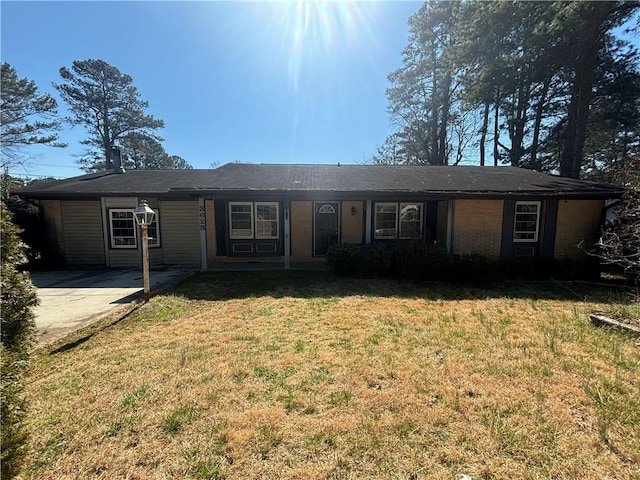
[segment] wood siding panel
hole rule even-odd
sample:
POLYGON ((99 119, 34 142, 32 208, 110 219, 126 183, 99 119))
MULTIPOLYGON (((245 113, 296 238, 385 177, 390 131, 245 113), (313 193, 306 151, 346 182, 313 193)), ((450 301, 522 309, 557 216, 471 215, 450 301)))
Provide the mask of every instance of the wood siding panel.
POLYGON ((479 254, 495 260, 499 259, 500 253, 503 207, 503 200, 455 200, 454 205, 453 232, 453 254, 479 254))
POLYGON ((105 265, 104 242, 102 220, 101 203, 98 199, 94 201, 65 201, 61 203, 65 259, 65 263, 75 265, 105 265))
POLYGON ((346 201, 342 203, 342 210, 341 217, 342 221, 341 228, 341 243, 352 243, 361 244, 363 240, 363 201, 346 201), (356 209, 356 215, 352 215, 351 211, 352 207, 356 209))
POLYGON ((567 259, 579 260, 586 255, 576 246, 584 240, 586 249, 591 247, 599 232, 601 223, 604 204, 603 200, 560 200, 558 204, 556 231, 555 258, 560 260, 567 259))
POLYGON ((195 266, 200 266, 200 231, 198 201, 159 201, 161 239, 161 243, 164 253, 164 263, 169 264, 195 266))
POLYGON ((305 261, 312 260, 313 223, 313 205, 311 201, 291 201, 291 256, 293 261, 305 261))

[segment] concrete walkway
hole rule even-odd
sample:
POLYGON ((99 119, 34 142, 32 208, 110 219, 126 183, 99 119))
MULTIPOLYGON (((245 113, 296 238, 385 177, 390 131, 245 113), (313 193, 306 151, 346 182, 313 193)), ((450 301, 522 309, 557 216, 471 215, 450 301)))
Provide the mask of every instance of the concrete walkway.
MULTIPOLYGON (((134 300, 142 296, 142 272, 138 269, 113 269, 99 268, 86 270, 71 270, 32 272, 31 277, 36 289, 40 304, 36 309, 36 325, 40 342, 48 342, 91 323, 129 304, 134 300)), ((187 277, 195 271, 177 268, 164 268, 160 270, 152 269, 150 273, 150 285, 151 293, 161 287, 187 277)))

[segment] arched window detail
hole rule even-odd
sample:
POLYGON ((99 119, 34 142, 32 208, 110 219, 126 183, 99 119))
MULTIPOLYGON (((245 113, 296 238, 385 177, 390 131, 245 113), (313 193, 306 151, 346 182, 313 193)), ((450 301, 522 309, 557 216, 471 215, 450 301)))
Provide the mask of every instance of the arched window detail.
POLYGON ((319 206, 318 213, 325 214, 334 214, 337 212, 336 211, 333 205, 327 204, 326 204, 319 206))

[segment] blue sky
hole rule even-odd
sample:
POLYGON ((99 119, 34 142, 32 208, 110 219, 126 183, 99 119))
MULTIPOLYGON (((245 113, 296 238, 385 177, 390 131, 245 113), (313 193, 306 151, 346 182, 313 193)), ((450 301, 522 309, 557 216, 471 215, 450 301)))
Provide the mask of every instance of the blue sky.
MULTIPOLYGON (((16 68, 18 75, 35 81, 41 91, 50 93, 59 100, 59 113, 67 113, 51 82, 59 82, 59 67, 71 66, 72 61, 99 57, 131 76, 143 99, 150 103, 149 112, 167 124, 160 132, 166 152, 182 156, 197 169, 234 161, 258 163, 360 163, 372 155, 390 131, 385 90, 388 86, 387 75, 401 65, 401 53, 407 41, 409 16, 420 8, 421 2, 148 2, 1 2, 1 59, 16 68)), ((66 149, 30 147, 31 160, 26 168, 11 173, 39 176, 69 177, 80 174, 74 158, 83 151, 79 141, 86 135, 82 127, 65 127, 60 139, 70 144, 66 149)))

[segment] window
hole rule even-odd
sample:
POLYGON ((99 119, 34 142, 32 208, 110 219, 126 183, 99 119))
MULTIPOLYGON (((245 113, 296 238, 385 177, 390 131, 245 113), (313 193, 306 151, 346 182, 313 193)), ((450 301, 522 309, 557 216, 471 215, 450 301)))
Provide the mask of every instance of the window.
POLYGON ((410 238, 420 238, 422 231, 422 204, 414 204, 402 203, 400 206, 400 227, 399 238, 403 239, 410 238))
POLYGON ((396 238, 397 218, 397 212, 398 204, 394 203, 377 203, 375 209, 375 238, 381 239, 390 238, 396 238))
POLYGON ((155 215, 153 220, 151 224, 147 227, 148 241, 148 245, 150 248, 155 247, 160 247, 160 240, 159 236, 160 232, 158 226, 158 220, 159 216, 158 211, 154 209, 155 215))
POLYGON ((513 240, 516 242, 524 242, 529 241, 534 242, 538 240, 538 233, 540 210, 540 202, 516 202, 514 224, 514 235, 513 240))
POLYGON ((136 228, 137 228, 132 209, 113 209, 109 211, 109 215, 111 230, 111 248, 137 248, 137 241, 136 228))
POLYGON ((246 203, 234 202, 229 204, 230 224, 230 237, 234 239, 253 238, 253 203, 246 203))
MULTIPOLYGON (((109 209, 109 215, 111 248, 129 248, 133 249, 137 248, 138 226, 134 217, 133 209, 109 209)), ((158 211, 154 210, 156 214, 153 221, 148 227, 148 247, 159 247, 160 243, 158 223, 158 211)))
POLYGON ((268 238, 271 239, 278 238, 279 234, 278 209, 278 203, 255 203, 256 219, 256 239, 268 238))
POLYGON ((279 205, 275 202, 229 202, 230 239, 275 239, 279 238, 279 205))
POLYGON ((326 204, 322 205, 318 208, 317 213, 324 214, 333 214, 337 213, 334 206, 330 204, 326 204))
POLYGON ((418 203, 376 203, 375 210, 375 227, 374 238, 379 239, 394 239, 398 238, 403 239, 420 238, 422 234, 422 204, 418 203))

